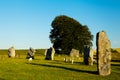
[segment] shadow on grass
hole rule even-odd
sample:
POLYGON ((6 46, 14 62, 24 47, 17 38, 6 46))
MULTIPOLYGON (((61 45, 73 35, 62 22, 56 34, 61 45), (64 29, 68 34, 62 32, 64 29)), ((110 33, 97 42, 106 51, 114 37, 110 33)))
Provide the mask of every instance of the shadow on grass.
POLYGON ((4 78, 0 78, 0 80, 6 80, 4 78))
POLYGON ((120 64, 111 64, 111 66, 120 66, 120 64))
POLYGON ((71 68, 66 67, 62 66, 53 65, 45 64, 41 64, 31 63, 27 63, 30 64, 35 65, 48 67, 59 68, 68 70, 72 71, 81 72, 93 74, 96 74, 97 76, 98 72, 96 71, 94 71, 82 70, 71 68))
POLYGON ((120 60, 111 60, 111 62, 120 62, 120 60))
MULTIPOLYGON (((52 62, 49 63, 58 64, 62 64, 64 63, 67 65, 73 64, 69 61, 67 62, 64 61, 55 60, 52 62), (65 63, 69 63, 67 64, 65 63)), ((82 62, 74 62, 75 65, 86 65, 82 62)))

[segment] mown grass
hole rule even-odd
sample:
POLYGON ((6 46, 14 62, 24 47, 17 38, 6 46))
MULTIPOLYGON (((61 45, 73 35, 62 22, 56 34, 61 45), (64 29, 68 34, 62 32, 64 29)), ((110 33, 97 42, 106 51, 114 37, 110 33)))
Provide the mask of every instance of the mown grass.
POLYGON ((55 59, 54 61, 44 60, 45 56, 44 55, 44 51, 43 49, 41 50, 37 50, 34 61, 29 62, 26 58, 26 54, 27 50, 23 51, 21 50, 18 51, 20 56, 18 56, 15 58, 8 58, 7 54, 6 53, 4 49, 3 53, 0 49, 0 80, 119 80, 120 76, 120 62, 111 62, 112 73, 108 76, 99 76, 97 73, 97 67, 95 63, 93 66, 84 65, 83 63, 83 59, 81 56, 80 59, 76 59, 74 64, 72 64, 68 62, 66 63, 63 61, 64 55, 55 55, 55 59))

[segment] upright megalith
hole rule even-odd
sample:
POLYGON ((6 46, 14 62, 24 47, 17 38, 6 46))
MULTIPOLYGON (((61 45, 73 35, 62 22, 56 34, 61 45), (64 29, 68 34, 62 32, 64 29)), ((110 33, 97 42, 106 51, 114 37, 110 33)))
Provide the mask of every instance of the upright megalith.
POLYGON ((87 66, 88 65, 89 55, 90 49, 88 45, 85 45, 84 48, 84 62, 87 66))
POLYGON ((84 63, 87 65, 93 65, 93 56, 94 52, 92 48, 93 47, 88 46, 90 45, 85 45, 84 48, 84 63))
POLYGON ((79 51, 80 50, 72 49, 70 53, 70 57, 79 57, 79 51))
POLYGON ((8 57, 13 57, 11 58, 15 57, 15 48, 13 46, 9 48, 8 51, 8 57))
POLYGON ((30 47, 27 53, 27 57, 25 58, 30 59, 34 59, 34 57, 36 50, 31 47, 30 47))
POLYGON ((45 60, 54 60, 54 57, 55 51, 53 47, 51 47, 45 51, 45 57, 46 55, 45 60))
POLYGON ((93 58, 94 54, 94 50, 90 47, 89 58, 88 62, 90 62, 87 64, 92 65, 93 65, 94 59, 93 58))
POLYGON ((111 63, 110 65, 111 59, 111 45, 110 40, 109 40, 105 31, 101 31, 103 32, 98 32, 96 38, 97 53, 97 67, 99 75, 105 76, 110 74, 111 72, 111 63))
POLYGON ((74 61, 74 58, 77 57, 78 59, 79 55, 79 50, 73 49, 72 49, 70 53, 70 60, 72 63, 73 65, 74 61))

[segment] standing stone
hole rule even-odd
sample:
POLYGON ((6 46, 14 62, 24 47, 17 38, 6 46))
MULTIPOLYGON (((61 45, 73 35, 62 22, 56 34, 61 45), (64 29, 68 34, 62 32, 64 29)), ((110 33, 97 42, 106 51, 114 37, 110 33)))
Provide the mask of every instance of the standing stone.
POLYGON ((54 48, 52 46, 52 50, 51 59, 54 60, 54 56, 55 52, 54 48))
POLYGON ((87 45, 85 45, 84 48, 84 62, 87 66, 89 63, 89 57, 90 47, 87 45))
POLYGON ((89 65, 93 65, 93 60, 94 62, 93 57, 94 51, 91 47, 90 49, 89 56, 89 61, 88 59, 89 65))
POLYGON ((8 51, 8 57, 15 57, 15 48, 13 46, 9 48, 8 51))
POLYGON ((48 50, 44 52, 46 52, 45 55, 46 55, 45 60, 54 60, 54 57, 55 51, 53 47, 48 48, 50 49, 46 49, 48 50))
POLYGON ((103 32, 98 32, 97 35, 96 39, 97 37, 96 41, 97 51, 97 67, 99 75, 105 76, 111 74, 111 63, 110 65, 111 59, 111 45, 110 40, 109 40, 105 31, 101 31, 103 32))
POLYGON ((84 48, 84 63, 87 65, 93 65, 93 56, 94 52, 92 48, 93 47, 91 47, 87 45, 85 45, 84 48))
POLYGON ((77 57, 78 59, 79 55, 79 50, 73 49, 72 49, 70 53, 70 60, 72 63, 73 65, 74 61, 74 58, 77 57))
POLYGON ((73 57, 79 57, 79 51, 80 50, 72 49, 70 53, 70 56, 73 57))
POLYGON ((30 58, 34 59, 34 57, 36 50, 31 47, 30 47, 27 53, 27 57, 25 58, 30 59, 30 58))

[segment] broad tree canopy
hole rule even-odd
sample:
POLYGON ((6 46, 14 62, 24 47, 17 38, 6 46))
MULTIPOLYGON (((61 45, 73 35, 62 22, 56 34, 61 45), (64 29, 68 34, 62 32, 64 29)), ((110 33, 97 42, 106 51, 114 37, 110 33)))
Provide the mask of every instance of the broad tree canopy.
POLYGON ((92 46, 92 44, 93 36, 89 30, 89 28, 87 26, 83 25, 82 25, 77 21, 74 19, 64 15, 60 15, 60 16, 55 17, 55 19, 53 20, 51 25, 52 27, 51 31, 49 36, 52 43, 53 43, 53 47, 54 47, 56 52, 62 54, 69 54, 72 48, 80 50, 80 52, 83 52, 85 44, 86 45, 92 46))

